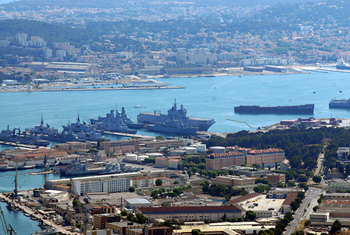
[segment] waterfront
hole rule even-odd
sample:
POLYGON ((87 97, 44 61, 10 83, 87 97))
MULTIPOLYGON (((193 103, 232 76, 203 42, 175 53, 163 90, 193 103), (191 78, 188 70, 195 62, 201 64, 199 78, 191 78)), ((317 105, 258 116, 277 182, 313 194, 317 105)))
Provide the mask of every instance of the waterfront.
MULTIPOLYGON (((151 112, 158 110, 165 112, 173 105, 174 98, 188 110, 188 116, 212 118, 217 122, 208 131, 213 132, 236 132, 244 129, 249 130, 254 130, 258 127, 271 125, 283 119, 294 119, 298 117, 306 118, 311 115, 260 115, 234 114, 234 106, 245 105, 256 105, 267 106, 284 105, 315 104, 315 112, 313 116, 317 118, 350 118, 350 110, 328 109, 328 103, 333 98, 350 98, 349 79, 349 73, 332 72, 328 73, 317 73, 282 75, 211 77, 183 78, 176 78, 160 79, 176 86, 183 86, 187 89, 161 90, 122 90, 100 91, 73 91, 41 92, 27 93, 23 92, 13 93, 0 93, 0 106, 1 110, 0 117, 0 129, 5 129, 9 123, 10 128, 19 127, 23 130, 28 127, 32 127, 39 124, 41 114, 45 123, 61 130, 61 125, 67 124, 68 120, 74 122, 79 111, 81 120, 88 122, 90 118, 94 118, 108 113, 110 109, 125 107, 129 117, 135 122, 138 112, 151 112), (250 129, 245 124, 226 120, 226 118, 247 122, 254 127, 250 129), (136 105, 141 105, 141 108, 132 108, 136 105)), ((22 224, 28 222, 38 231, 37 222, 32 222, 20 213, 10 212, 1 203, 8 222, 17 230, 18 234, 30 234, 29 229, 21 232, 22 224)), ((19 175, 19 191, 43 186, 45 175, 19 175)), ((0 173, 1 179, 0 191, 13 191, 14 171, 0 173)), ((141 130, 136 134, 155 135, 159 134, 141 130)), ((48 179, 60 178, 58 175, 48 174, 48 179)), ((26 170, 18 173, 28 173, 36 170, 26 170)), ((6 145, 1 148, 8 148, 6 145)))
MULTIPOLYGON (((120 111, 122 106, 125 106, 129 117, 136 122, 137 113, 158 111, 165 112, 171 107, 175 99, 187 109, 189 116, 208 118, 213 118, 216 122, 208 131, 213 132, 236 132, 243 129, 250 130, 244 124, 229 121, 225 118, 248 122, 253 127, 267 126, 278 122, 282 119, 291 119, 299 117, 300 115, 243 115, 234 113, 234 106, 245 105, 258 105, 265 106, 311 104, 315 104, 314 118, 328 118, 333 117, 350 118, 350 110, 330 110, 327 105, 332 98, 350 98, 350 91, 348 87, 349 73, 332 72, 327 73, 294 74, 286 75, 243 76, 180 78, 174 78, 160 79, 176 86, 185 86, 185 89, 128 90, 94 91, 81 91, 67 92, 63 91, 51 92, 34 92, 0 93, 1 102, 0 128, 4 130, 9 123, 10 128, 18 127, 22 129, 39 124, 41 114, 45 122, 58 129, 69 121, 74 122, 79 111, 81 120, 88 122, 90 118, 94 118, 103 115, 116 108, 120 111), (141 108, 132 108, 136 105, 141 105, 141 108)), ((142 130, 137 134, 150 134, 149 132, 142 130)), ((306 117, 311 115, 302 115, 306 117)))

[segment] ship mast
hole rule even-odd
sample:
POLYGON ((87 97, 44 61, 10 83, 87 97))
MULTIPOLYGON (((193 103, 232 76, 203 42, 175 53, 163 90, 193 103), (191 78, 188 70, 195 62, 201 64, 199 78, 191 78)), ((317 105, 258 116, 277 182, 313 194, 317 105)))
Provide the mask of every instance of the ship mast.
POLYGON ((16 170, 15 181, 14 179, 15 184, 14 195, 16 199, 18 195, 18 161, 16 164, 16 170))

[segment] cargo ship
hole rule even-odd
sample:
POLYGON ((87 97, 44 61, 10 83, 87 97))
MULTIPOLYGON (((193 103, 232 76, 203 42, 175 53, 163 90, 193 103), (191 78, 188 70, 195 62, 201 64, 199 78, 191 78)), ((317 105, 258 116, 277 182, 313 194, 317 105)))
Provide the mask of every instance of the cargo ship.
MULTIPOLYGON (((177 104, 175 99, 174 105, 168 110, 168 114, 163 114, 159 112, 155 111, 152 113, 140 113, 137 117, 137 122, 141 124, 149 124, 166 123, 169 121, 180 121, 187 127, 191 127, 198 128, 198 131, 208 131, 208 129, 216 122, 212 119, 208 119, 195 117, 187 117, 187 110, 183 107, 182 103, 179 110, 177 107, 177 104)), ((161 126, 157 125, 158 127, 158 131, 162 130, 161 126)), ((166 126, 169 127, 169 125, 166 126)), ((175 125, 174 128, 176 128, 175 125)))
POLYGON ((332 99, 329 104, 329 108, 335 108, 346 109, 350 109, 350 97, 349 99, 345 100, 347 99, 332 99))
POLYGON ((234 107, 234 109, 235 113, 239 113, 258 114, 313 114, 314 110, 314 104, 308 104, 304 105, 284 106, 260 106, 256 105, 246 106, 242 106, 234 107))

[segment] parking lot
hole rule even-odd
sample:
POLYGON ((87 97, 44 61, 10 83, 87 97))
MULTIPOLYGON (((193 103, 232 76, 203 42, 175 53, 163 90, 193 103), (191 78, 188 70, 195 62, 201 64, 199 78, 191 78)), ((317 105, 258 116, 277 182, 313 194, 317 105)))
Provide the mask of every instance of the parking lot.
POLYGON ((250 200, 246 201, 242 206, 244 209, 249 210, 269 210, 271 208, 275 209, 272 211, 276 212, 280 210, 281 206, 285 199, 278 199, 266 198, 266 195, 260 195, 260 196, 250 200))

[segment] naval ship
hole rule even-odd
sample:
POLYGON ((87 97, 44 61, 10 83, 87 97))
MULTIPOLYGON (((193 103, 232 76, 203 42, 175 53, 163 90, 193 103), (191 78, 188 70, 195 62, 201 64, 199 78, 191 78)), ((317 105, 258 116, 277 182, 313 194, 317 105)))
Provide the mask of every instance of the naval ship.
POLYGON ((336 65, 336 68, 342 70, 350 70, 350 64, 348 64, 343 61, 340 62, 340 63, 336 65))
MULTIPOLYGON (((166 123, 173 120, 180 121, 187 127, 198 128, 198 131, 208 131, 208 129, 216 122, 212 119, 208 119, 195 117, 187 117, 187 111, 181 103, 180 109, 177 108, 176 98, 174 104, 168 111, 168 114, 162 114, 156 111, 153 112, 155 113, 140 113, 137 117, 137 122, 140 123, 145 124, 149 124, 166 123)), ((160 127, 157 131, 161 131, 161 126, 157 126, 160 127)), ((167 127, 169 127, 168 124, 167 127)))
POLYGON ((332 99, 329 104, 329 108, 337 108, 346 109, 350 109, 350 97, 349 99, 345 100, 347 99, 332 99))
POLYGON ((259 114, 313 114, 314 110, 314 104, 305 104, 307 105, 302 105, 282 106, 257 106, 259 105, 242 106, 234 107, 235 114, 236 113, 259 114))

